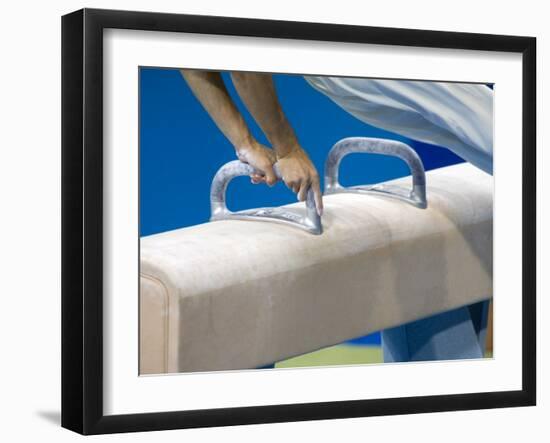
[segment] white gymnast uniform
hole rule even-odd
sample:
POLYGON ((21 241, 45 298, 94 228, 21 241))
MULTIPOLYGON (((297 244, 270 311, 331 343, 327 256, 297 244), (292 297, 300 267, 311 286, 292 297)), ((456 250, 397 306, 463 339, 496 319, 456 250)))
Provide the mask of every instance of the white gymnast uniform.
POLYGON ((345 110, 367 124, 400 134, 408 138, 448 148, 459 156, 491 175, 493 168, 493 90, 482 84, 468 84, 420 81, 330 77, 305 76, 306 81, 317 90, 326 95, 345 110))

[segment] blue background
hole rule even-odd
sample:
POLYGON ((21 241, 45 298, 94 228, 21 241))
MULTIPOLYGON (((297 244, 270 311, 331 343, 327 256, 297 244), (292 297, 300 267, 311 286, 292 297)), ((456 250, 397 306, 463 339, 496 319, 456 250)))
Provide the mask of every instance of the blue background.
MULTIPOLYGON (((140 233, 143 236, 206 222, 210 219, 209 192, 211 180, 219 167, 236 158, 233 148, 195 98, 178 70, 161 68, 140 68, 140 233)), ((333 144, 344 137, 361 136, 386 138, 404 141, 418 152, 427 170, 464 161, 445 148, 424 144, 365 124, 346 112, 325 96, 312 88, 300 75, 274 75, 274 80, 282 107, 295 130, 302 146, 308 153, 321 175, 326 156, 333 144)), ((408 175, 407 167, 401 160, 377 155, 358 154, 346 157, 342 163, 340 178, 343 185, 374 183, 408 175)), ((228 207, 233 210, 264 206, 276 206, 295 201, 295 195, 281 183, 270 189, 264 185, 252 185, 247 177, 242 177, 232 181, 227 194, 228 207)), ((255 137, 262 143, 270 145, 238 97, 227 73, 223 73, 223 78, 230 93, 255 137)), ((374 335, 352 341, 359 344, 379 343, 379 335, 374 335)))

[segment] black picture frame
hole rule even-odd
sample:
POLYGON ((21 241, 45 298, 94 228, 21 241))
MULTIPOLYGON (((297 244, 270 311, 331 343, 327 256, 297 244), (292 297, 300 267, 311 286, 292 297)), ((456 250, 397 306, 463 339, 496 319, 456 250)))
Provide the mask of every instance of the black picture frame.
POLYGON ((293 421, 524 406, 535 405, 536 401, 536 104, 536 38, 526 37, 401 29, 158 13, 83 9, 64 16, 62 20, 62 426, 83 434, 94 434, 293 421), (103 235, 103 181, 102 120, 103 30, 108 28, 309 40, 509 52, 522 54, 523 83, 522 118, 523 265, 522 272, 522 390, 513 391, 314 403, 118 415, 103 415, 103 337, 102 333, 103 235))

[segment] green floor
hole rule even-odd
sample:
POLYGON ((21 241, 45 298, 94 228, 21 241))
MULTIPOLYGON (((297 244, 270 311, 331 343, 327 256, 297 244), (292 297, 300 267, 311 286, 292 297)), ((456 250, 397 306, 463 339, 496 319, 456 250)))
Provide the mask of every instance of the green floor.
MULTIPOLYGON (((322 349, 317 351, 292 358, 276 363, 275 368, 309 367, 314 366, 354 365, 359 364, 383 363, 382 349, 378 346, 368 346, 341 344, 322 349)), ((485 357, 492 358, 492 352, 486 352, 485 357)))
POLYGON ((377 363, 383 362, 381 346, 363 346, 342 344, 333 346, 276 363, 274 367, 279 368, 318 366, 347 365, 377 363))

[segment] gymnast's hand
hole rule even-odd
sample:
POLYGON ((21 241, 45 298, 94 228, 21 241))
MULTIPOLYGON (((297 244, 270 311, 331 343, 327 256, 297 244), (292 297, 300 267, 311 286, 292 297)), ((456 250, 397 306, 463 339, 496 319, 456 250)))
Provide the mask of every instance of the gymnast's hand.
POLYGON ((309 187, 313 189, 317 211, 321 216, 323 207, 319 176, 313 164, 304 150, 297 144, 283 156, 277 160, 275 151, 255 141, 252 145, 246 148, 237 149, 237 153, 239 160, 252 166, 260 172, 251 176, 251 180, 253 184, 265 183, 272 187, 276 182, 277 178, 273 170, 273 164, 277 161, 277 165, 284 182, 292 191, 296 193, 299 201, 305 201, 309 187))
POLYGON ((253 184, 265 183, 272 187, 278 180, 273 170, 273 165, 277 160, 275 152, 271 149, 254 140, 245 147, 240 147, 235 150, 240 161, 248 164, 259 172, 251 175, 251 180, 253 184))
POLYGON ((313 190, 316 208, 319 215, 322 215, 323 207, 319 176, 315 167, 306 152, 297 144, 296 144, 282 156, 278 158, 277 164, 281 175, 286 185, 296 193, 299 201, 305 201, 310 187, 313 190))

